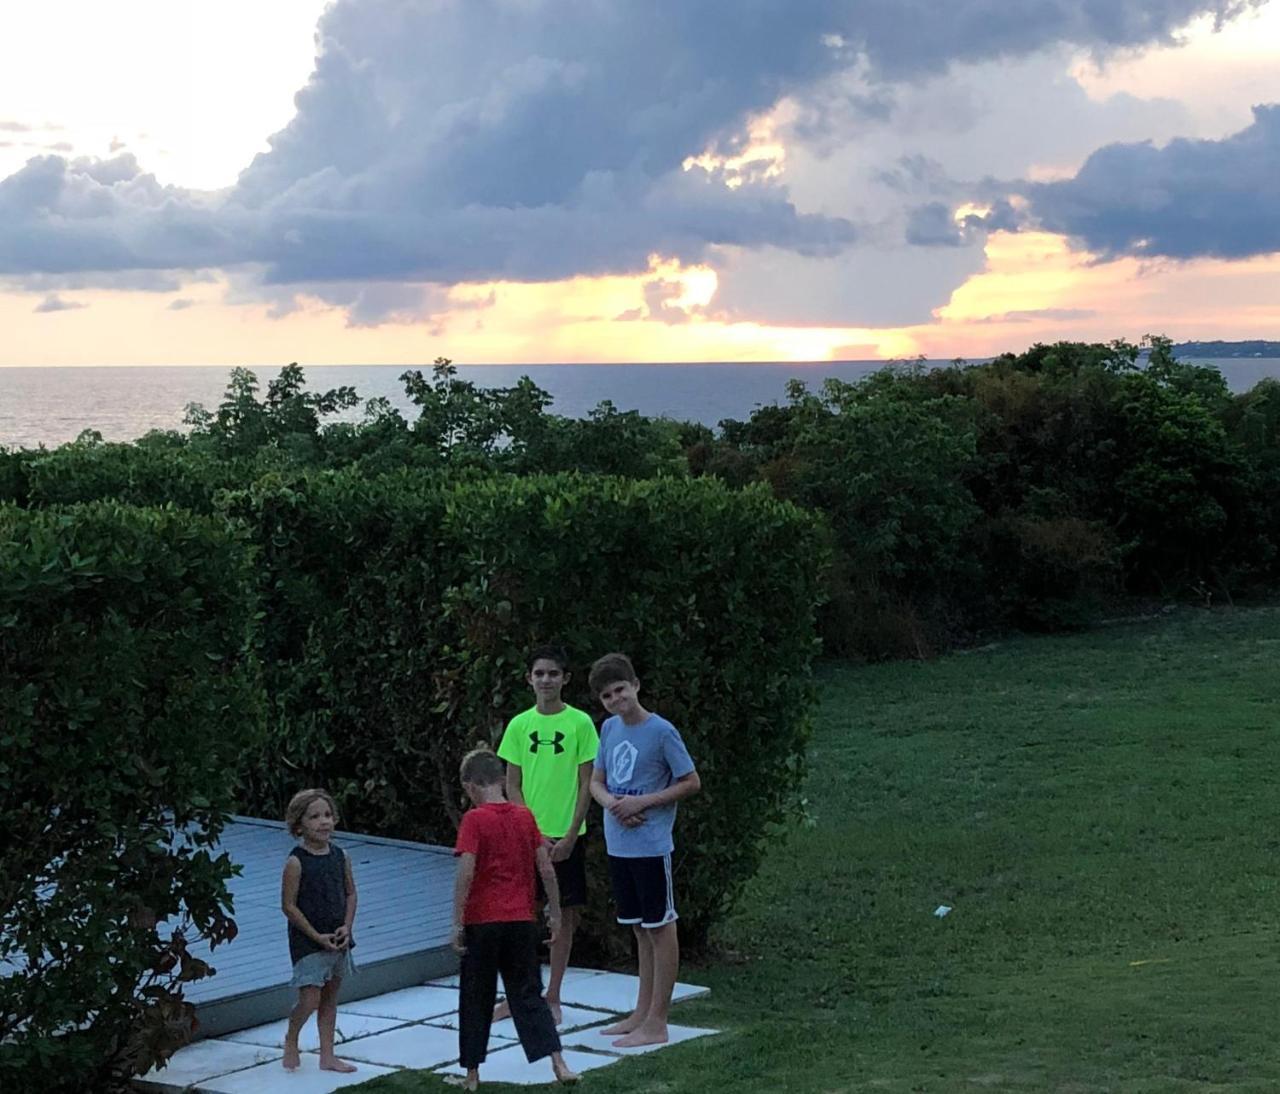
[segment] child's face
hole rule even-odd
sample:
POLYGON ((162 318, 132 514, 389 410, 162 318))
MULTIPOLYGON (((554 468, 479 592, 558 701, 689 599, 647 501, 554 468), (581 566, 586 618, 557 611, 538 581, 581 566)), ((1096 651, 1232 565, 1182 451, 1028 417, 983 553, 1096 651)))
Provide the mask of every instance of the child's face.
POLYGON ((610 714, 626 717, 638 708, 639 682, 620 680, 605 685, 600 692, 600 702, 610 714))
POLYGON ((317 798, 308 807, 301 819, 302 836, 314 843, 325 843, 329 841, 333 833, 335 821, 332 810, 328 802, 322 798, 317 798))
POLYGON ((557 662, 541 657, 535 661, 526 678, 538 698, 553 701, 560 699, 562 689, 567 680, 568 676, 557 662))

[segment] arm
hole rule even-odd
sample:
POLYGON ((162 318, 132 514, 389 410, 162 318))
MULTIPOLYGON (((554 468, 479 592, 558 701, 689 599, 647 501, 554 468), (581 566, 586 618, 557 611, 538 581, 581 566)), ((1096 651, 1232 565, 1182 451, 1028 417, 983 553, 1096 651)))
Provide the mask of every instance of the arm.
POLYGON ((458 856, 454 897, 453 923, 451 935, 451 944, 456 952, 465 954, 465 946, 463 942, 463 917, 467 901, 474 878, 475 868, 475 855, 471 853, 464 853, 458 856))
POLYGON ((559 931, 560 921, 560 900, 555 870, 546 846, 543 844, 538 846, 536 854, 537 866, 547 898, 546 911, 547 920, 550 931, 550 941, 554 942, 559 931))
POLYGON ((308 938, 329 951, 338 948, 332 935, 321 934, 314 929, 297 905, 297 896, 301 873, 301 864, 296 857, 290 855, 285 864, 282 879, 281 909, 287 919, 308 938))
MULTIPOLYGON (((614 806, 619 802, 627 799, 618 798, 611 794, 608 790, 603 769, 596 768, 592 772, 589 785, 590 794, 605 810, 613 813, 617 816, 614 806)), ((619 821, 626 827, 636 827, 644 822, 643 811, 638 811, 627 817, 618 817, 619 821)))
POLYGON ((513 804, 524 806, 526 803, 523 796, 522 785, 522 770, 519 765, 508 762, 506 766, 505 789, 507 800, 513 804))
POLYGON ((608 791, 605 774, 603 768, 593 768, 589 784, 589 790, 591 797, 605 809, 610 810, 617 799, 608 791))
POLYGON ((350 944, 352 929, 357 907, 357 893, 354 881, 350 856, 344 854, 345 913, 343 924, 334 933, 334 942, 340 948, 345 948, 350 944))
POLYGON ((676 780, 663 790, 649 794, 632 797, 614 798, 613 803, 607 807, 614 816, 621 821, 641 813, 648 809, 671 804, 696 793, 701 789, 701 781, 695 769, 676 780))
POLYGON ((572 852, 577 841, 580 829, 585 818, 592 796, 590 784, 594 773, 593 761, 589 760, 578 765, 578 776, 577 795, 573 817, 568 830, 565 835, 552 846, 550 853, 552 863, 566 860, 572 852))

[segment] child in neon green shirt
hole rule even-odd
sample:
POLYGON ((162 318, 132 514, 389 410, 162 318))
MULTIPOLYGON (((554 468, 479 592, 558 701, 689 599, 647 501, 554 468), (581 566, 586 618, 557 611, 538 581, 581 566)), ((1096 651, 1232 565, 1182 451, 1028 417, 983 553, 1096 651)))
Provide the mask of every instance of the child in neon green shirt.
POLYGON ((526 679, 535 693, 536 705, 513 718, 508 725, 496 754, 507 762, 506 789, 508 801, 529 807, 548 846, 557 875, 562 913, 561 928, 551 947, 547 1002, 558 1025, 561 1020, 560 990, 571 952, 573 938, 586 897, 585 847, 580 838, 586 831, 585 817, 591 800, 589 785, 599 742, 591 716, 565 703, 560 695, 569 678, 567 653, 558 646, 543 646, 529 654, 526 679))

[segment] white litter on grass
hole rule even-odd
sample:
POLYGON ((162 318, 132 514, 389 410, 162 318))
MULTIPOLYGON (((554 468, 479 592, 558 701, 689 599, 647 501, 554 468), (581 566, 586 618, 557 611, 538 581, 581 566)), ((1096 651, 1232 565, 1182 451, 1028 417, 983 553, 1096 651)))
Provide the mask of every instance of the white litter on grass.
POLYGON ((944 917, 952 911, 952 907, 941 903, 933 912, 933 916, 940 918, 944 917))

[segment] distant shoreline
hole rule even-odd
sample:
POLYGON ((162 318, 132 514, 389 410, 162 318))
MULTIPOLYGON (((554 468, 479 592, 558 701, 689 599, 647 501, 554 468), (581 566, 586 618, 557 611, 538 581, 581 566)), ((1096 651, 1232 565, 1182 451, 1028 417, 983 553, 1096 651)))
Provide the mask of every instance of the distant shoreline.
POLYGON ((1172 348, 1175 357, 1238 358, 1280 358, 1280 341, 1260 340, 1234 341, 1218 341, 1193 341, 1174 344, 1172 348))

